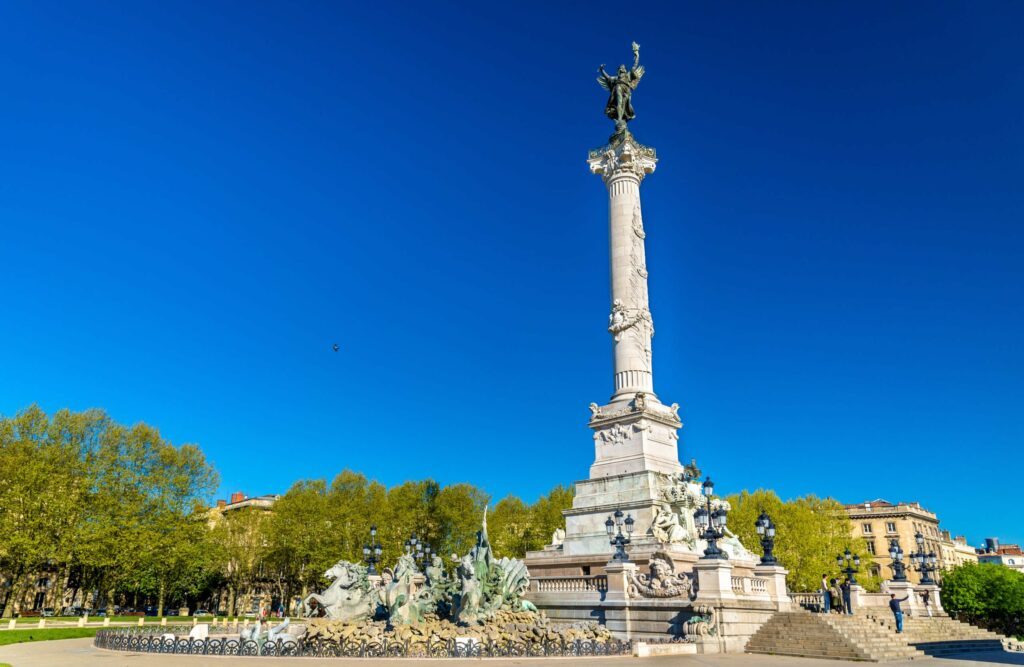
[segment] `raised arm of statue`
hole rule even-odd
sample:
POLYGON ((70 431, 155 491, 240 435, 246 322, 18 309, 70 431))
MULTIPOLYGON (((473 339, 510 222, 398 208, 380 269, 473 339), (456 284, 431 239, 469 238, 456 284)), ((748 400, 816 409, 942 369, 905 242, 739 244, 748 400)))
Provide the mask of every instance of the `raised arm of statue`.
POLYGON ((640 46, 637 42, 632 42, 632 48, 634 56, 633 70, 636 70, 639 66, 639 50, 640 46))

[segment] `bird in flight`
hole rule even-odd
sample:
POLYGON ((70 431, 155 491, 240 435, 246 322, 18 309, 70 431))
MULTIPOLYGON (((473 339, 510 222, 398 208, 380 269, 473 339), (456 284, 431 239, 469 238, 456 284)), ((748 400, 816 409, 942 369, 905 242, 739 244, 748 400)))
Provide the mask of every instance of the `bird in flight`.
POLYGON ((336 343, 335 342, 332 346, 332 348, 334 352, 338 352, 340 350, 340 346, 336 343))

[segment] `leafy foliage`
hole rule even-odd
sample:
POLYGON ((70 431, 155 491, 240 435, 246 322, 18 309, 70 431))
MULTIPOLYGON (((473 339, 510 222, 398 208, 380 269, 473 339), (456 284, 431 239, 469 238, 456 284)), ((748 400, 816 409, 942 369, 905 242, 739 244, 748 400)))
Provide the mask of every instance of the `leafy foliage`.
POLYGON ((943 574, 942 603, 947 612, 955 614, 958 618, 1010 636, 1024 635, 1024 573, 993 563, 969 563, 947 570, 943 574))
MULTIPOLYGON (((202 588, 213 573, 197 547, 208 539, 204 523, 206 503, 217 483, 217 476, 196 446, 176 446, 163 439, 157 430, 142 423, 129 427, 113 422, 101 409, 75 413, 64 409, 49 417, 35 405, 10 418, 0 417, 0 534, 5 535, 0 550, 0 574, 13 582, 10 598, 16 600, 36 573, 51 572, 60 587, 67 581, 77 588, 99 591, 103 598, 116 589, 153 595, 162 602, 169 589, 183 595, 202 588)), ((14 604, 5 605, 4 617, 12 616, 14 604)))
POLYGON ((811 591, 820 587, 821 574, 826 574, 829 578, 841 576, 835 558, 848 548, 861 558, 862 564, 856 577, 858 582, 871 592, 880 588, 880 579, 871 575, 867 566, 872 561, 862 541, 852 539, 851 527, 842 505, 833 499, 824 499, 811 495, 787 501, 781 500, 774 491, 760 489, 753 492, 745 491, 727 498, 733 508, 729 514, 729 528, 737 534, 744 546, 754 553, 762 554, 762 547, 754 525, 761 512, 766 511, 776 526, 775 557, 789 570, 788 585, 792 591, 811 591))

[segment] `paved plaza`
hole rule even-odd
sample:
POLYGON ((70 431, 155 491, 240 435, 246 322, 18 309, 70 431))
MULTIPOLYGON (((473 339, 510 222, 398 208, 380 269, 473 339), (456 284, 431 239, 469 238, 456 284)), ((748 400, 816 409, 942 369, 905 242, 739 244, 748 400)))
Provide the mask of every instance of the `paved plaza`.
MULTIPOLYGON (((0 662, 8 662, 14 667, 122 667, 197 667, 203 665, 216 665, 220 667, 238 667, 260 665, 292 665, 296 667, 318 667, 356 665, 386 667, 423 664, 463 664, 463 659, 426 659, 258 658, 158 655, 108 651, 93 648, 91 639, 76 639, 20 644, 0 647, 0 662)), ((776 667, 784 665, 796 665, 802 667, 836 667, 842 664, 864 664, 840 661, 741 654, 717 654, 719 655, 673 656, 645 658, 620 657, 614 658, 535 658, 467 660, 467 664, 484 664, 488 667, 507 667, 513 665, 539 665, 543 663, 564 664, 568 662, 594 667, 609 667, 640 663, 654 667, 677 665, 683 667, 776 667)), ((886 662, 887 667, 900 667, 928 665, 932 667, 969 667, 973 665, 1024 665, 1024 653, 989 652, 963 655, 956 658, 931 658, 909 662, 886 662)))

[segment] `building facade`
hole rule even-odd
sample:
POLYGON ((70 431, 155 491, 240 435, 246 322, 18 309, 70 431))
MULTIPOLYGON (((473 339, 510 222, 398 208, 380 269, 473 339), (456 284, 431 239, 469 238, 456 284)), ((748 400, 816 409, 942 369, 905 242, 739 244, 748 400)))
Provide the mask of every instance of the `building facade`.
POLYGON ((1024 573, 1024 552, 1018 544, 1010 544, 1000 545, 998 538, 986 538, 984 547, 976 552, 978 562, 1002 565, 1024 573))
MULTIPOLYGON (((957 549, 957 543, 949 538, 949 533, 940 529, 938 517, 917 503, 890 503, 882 498, 871 501, 845 505, 846 514, 851 521, 852 537, 863 541, 874 562, 869 566, 873 574, 889 579, 893 576, 892 561, 889 555, 890 545, 894 539, 898 542, 904 552, 904 561, 908 566, 906 572, 908 580, 915 584, 919 583, 921 575, 910 567, 909 554, 917 551, 916 534, 920 533, 924 538, 924 551, 936 553, 939 570, 937 576, 941 579, 941 570, 956 566, 967 556, 957 549)), ((959 538, 963 544, 966 548, 966 540, 959 538)))

